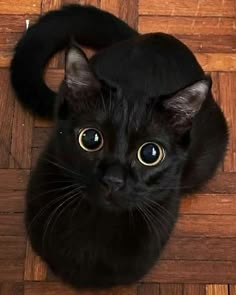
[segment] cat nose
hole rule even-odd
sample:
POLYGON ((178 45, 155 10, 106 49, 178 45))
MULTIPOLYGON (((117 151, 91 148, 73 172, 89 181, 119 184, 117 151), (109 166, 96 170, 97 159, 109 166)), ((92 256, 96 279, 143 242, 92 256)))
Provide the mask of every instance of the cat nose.
POLYGON ((106 170, 102 180, 104 184, 108 186, 113 192, 117 191, 123 187, 124 185, 125 180, 124 179, 124 173, 122 167, 118 166, 111 166, 106 170))

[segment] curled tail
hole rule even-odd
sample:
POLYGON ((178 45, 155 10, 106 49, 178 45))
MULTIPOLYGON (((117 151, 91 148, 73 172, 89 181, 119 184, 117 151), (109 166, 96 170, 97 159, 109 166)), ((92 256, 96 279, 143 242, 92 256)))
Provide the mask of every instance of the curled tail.
POLYGON ((38 22, 28 29, 15 48, 15 53, 11 65, 11 80, 14 89, 20 102, 29 110, 33 113, 41 117, 52 118, 56 94, 52 90, 48 88, 43 79, 44 69, 49 59, 58 51, 68 46, 72 38, 79 44, 95 49, 100 49, 137 35, 138 33, 121 20, 109 13, 90 6, 72 5, 68 5, 59 10, 52 11, 41 17, 38 22))

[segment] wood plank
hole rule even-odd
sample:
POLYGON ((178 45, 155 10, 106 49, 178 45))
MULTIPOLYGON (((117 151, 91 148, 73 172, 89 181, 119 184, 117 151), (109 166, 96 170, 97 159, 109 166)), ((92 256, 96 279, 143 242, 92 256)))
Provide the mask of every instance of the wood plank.
POLYGON ((22 34, 20 33, 6 33, 2 32, 0 36, 0 41, 1 51, 6 52, 12 53, 12 52, 16 45, 22 34))
POLYGON ((171 237, 168 243, 161 256, 161 260, 195 260, 226 261, 236 261, 236 237, 230 238, 224 238, 194 237, 171 237))
POLYGON ((100 6, 100 0, 62 0, 62 1, 64 5, 69 4, 73 3, 72 4, 78 3, 84 5, 92 5, 98 7, 100 6))
POLYGON ((217 173, 200 191, 201 193, 214 194, 235 194, 236 190, 236 173, 231 173, 225 172, 223 173, 217 173))
MULTIPOLYGON (((57 91, 63 79, 64 75, 64 69, 50 69, 52 68, 48 69, 47 70, 45 74, 45 79, 46 83, 52 90, 57 91)), ((34 126, 37 127, 49 127, 53 126, 53 123, 54 122, 35 117, 37 118, 35 118, 34 126)))
POLYGON ((24 293, 24 288, 23 283, 17 283, 5 282, 1 284, 0 285, 0 294, 3 295, 23 295, 24 293))
POLYGON ((208 35, 190 35, 174 34, 174 36, 180 40, 187 46, 195 53, 201 52, 204 53, 232 53, 236 52, 236 45, 235 38, 229 35, 220 36, 208 35))
POLYGON ((22 281, 23 279, 23 266, 24 268, 23 260, 7 260, 3 259, 5 260, 0 260, 0 275, 1 281, 9 281, 7 282, 16 281, 22 281))
MULTIPOLYGON (((44 14, 51 10, 53 10, 60 9, 60 8, 62 4, 62 0, 42 0, 41 7, 41 14, 44 14)), ((59 64, 59 54, 55 54, 51 59, 48 64, 48 68, 58 68, 59 64)))
POLYGON ((31 113, 25 111, 22 107, 18 101, 16 101, 15 106, 13 123, 12 132, 11 153, 10 158, 10 168, 30 168, 31 164, 31 147, 33 127, 33 123, 34 121, 31 113))
POLYGON ((211 237, 230 238, 230 237, 234 238, 236 235, 236 226, 235 228, 236 220, 236 215, 219 215, 221 216, 215 215, 181 215, 179 218, 174 231, 172 235, 176 237, 202 237, 206 236, 211 237))
POLYGON ((219 0, 192 1, 184 0, 165 0, 161 1, 151 0, 139 0, 139 14, 144 15, 159 15, 182 16, 220 16, 235 17, 235 11, 234 0, 227 0, 223 1, 219 0))
POLYGON ((41 147, 45 146, 45 144, 49 138, 52 131, 52 129, 50 128, 34 128, 33 136, 32 147, 41 147))
POLYGON ((181 284, 160 284, 160 295, 167 295, 165 294, 172 295, 182 295, 183 293, 183 285, 181 284))
POLYGON ((43 128, 44 126, 44 128, 48 127, 52 127, 53 126, 53 122, 48 120, 43 119, 38 117, 36 117, 34 122, 34 126, 37 127, 43 128))
POLYGON ((220 285, 214 284, 216 285, 207 285, 206 288, 206 295, 229 295, 228 290, 228 285, 220 285))
POLYGON ((49 267, 47 270, 47 276, 46 281, 51 282, 56 282, 60 281, 60 280, 50 269, 49 267))
POLYGON ((195 53, 196 57, 201 65, 205 71, 236 71, 236 54, 234 53, 195 53))
POLYGON ((39 156, 43 149, 42 147, 38 148, 32 148, 32 159, 31 166, 32 168, 35 167, 36 164, 39 156))
POLYGON ((210 73, 210 75, 212 79, 212 91, 214 98, 219 105, 220 102, 220 89, 219 82, 220 84, 219 79, 219 73, 217 72, 214 72, 210 73))
MULTIPOLYGON (((214 99, 220 107, 220 85, 219 76, 219 72, 211 72, 207 74, 210 74, 212 81, 212 85, 211 89, 213 96, 214 99)), ((223 161, 220 162, 218 166, 217 171, 216 173, 223 172, 223 161)), ((231 49, 228 51, 231 52, 231 49)), ((211 42, 214 43, 215 45, 215 42, 211 42)), ((223 41, 222 44, 224 43, 223 41)), ((219 49, 218 51, 220 51, 219 49)))
POLYGON ((9 33, 21 33, 25 31, 26 27, 26 20, 29 20, 31 25, 32 24, 35 23, 39 16, 38 15, 25 14, 21 15, 1 15, 0 22, 0 34, 5 33, 8 38, 11 36, 9 33))
POLYGON ((216 194, 196 194, 189 197, 187 197, 183 198, 181 205, 181 209, 180 209, 182 214, 213 214, 217 215, 226 214, 235 214, 236 216, 236 194, 222 194, 224 195, 216 194))
POLYGON ((229 285, 229 292, 230 290, 229 295, 236 295, 236 285, 229 285))
MULTIPOLYGON (((210 74, 212 81, 212 89, 213 96, 218 105, 220 106, 220 91, 219 72, 211 72, 210 74)), ((223 162, 221 162, 218 167, 217 172, 222 172, 223 170, 223 162)), ((230 48, 229 52, 233 51, 230 48)), ((214 43, 215 45, 215 42, 211 42, 214 43)), ((217 40, 219 40, 218 37, 217 40)), ((224 43, 223 41, 222 44, 224 43)), ((218 51, 220 51, 219 49, 218 51)))
POLYGON ((189 35, 177 34, 173 34, 176 38, 183 42, 191 50, 195 53, 227 53, 232 53, 236 52, 236 49, 235 40, 232 36, 228 35, 223 36, 205 35, 189 35))
POLYGON ((46 265, 41 259, 38 255, 35 254, 30 245, 29 241, 27 242, 26 253, 25 261, 24 274, 24 280, 27 281, 42 281, 46 279, 47 275, 47 269, 46 265))
POLYGON ((119 17, 119 11, 120 7, 119 3, 120 4, 118 0, 101 0, 101 9, 108 11, 113 14, 119 17))
POLYGON ((158 284, 141 284, 138 286, 138 290, 137 295, 160 295, 160 285, 158 284))
POLYGON ((0 180, 1 178, 0 187, 0 191, 5 192, 5 191, 18 190, 25 190, 28 181, 29 171, 30 170, 20 169, 22 170, 12 169, 0 169, 0 180))
POLYGON ((0 68, 4 68, 9 67, 12 56, 12 54, 10 52, 6 51, 0 50, 0 68))
POLYGON ((46 71, 45 79, 46 83, 52 90, 57 91, 62 80, 63 80, 64 74, 64 70, 62 69, 50 69, 46 71))
MULTIPOLYGON (((138 0, 127 1, 125 0, 120 0, 120 6, 119 17, 126 22, 132 27, 135 29, 137 29, 138 25, 138 0)), ((102 1, 104 0, 100 0, 102 1)))
POLYGON ((236 91, 235 78, 236 80, 236 73, 219 73, 220 85, 220 104, 225 115, 229 128, 230 139, 227 152, 224 163, 224 171, 228 172, 232 172, 236 171, 236 136, 235 138, 236 130, 236 126, 235 122, 236 114, 236 99, 235 95, 236 91))
POLYGON ((0 0, 0 14, 39 14, 40 12, 41 4, 41 0, 23 0, 19 1, 15 0, 7 0, 9 1, 4 0, 0 0))
POLYGON ((123 0, 101 0, 101 9, 108 11, 115 15, 119 17, 126 22, 132 27, 137 29, 138 21, 138 1, 136 0, 129 1, 123 0))
POLYGON ((25 191, 18 191, 10 190, 8 191, 0 191, 0 213, 5 212, 23 212, 24 210, 24 203, 25 191))
POLYGON ((15 46, 21 35, 21 33, 1 33, 0 36, 0 49, 1 47, 0 54, 0 67, 8 67, 12 58, 12 53, 15 46))
POLYGON ((24 285, 24 295, 43 295, 41 294, 48 295, 54 295, 61 294, 72 295, 76 295, 79 293, 78 292, 66 286, 61 283, 51 283, 39 282, 41 283, 33 282, 26 282, 24 285))
POLYGON ((60 8, 62 4, 62 1, 60 0, 42 0, 41 9, 41 13, 45 13, 51 10, 55 10, 60 8))
POLYGON ((13 118, 14 106, 15 102, 13 98, 10 94, 10 89, 9 72, 6 70, 0 70, 0 119, 1 117, 0 124, 0 168, 8 168, 9 166, 9 160, 11 140, 11 133, 13 118))
POLYGON ((153 16, 140 16, 138 28, 141 33, 159 32, 163 32, 171 34, 194 35, 217 35, 217 37, 221 35, 231 35, 231 37, 234 41, 236 39, 235 35, 236 29, 236 22, 235 18, 209 17, 197 17, 191 16, 187 17, 183 17, 161 16, 155 15, 153 16))
MULTIPOLYGON (((43 295, 41 294, 50 295, 64 294, 69 295, 77 295, 78 291, 72 289, 60 283, 44 282, 36 283, 38 282, 29 282, 25 283, 25 291, 24 295, 43 295)), ((126 287, 118 287, 106 290, 99 290, 95 291, 89 290, 83 290, 79 291, 79 295, 108 295, 106 294, 113 295, 136 295, 137 290, 136 286, 128 286, 126 287)))
POLYGON ((23 214, 19 214, 0 214, 0 235, 5 236, 24 236, 25 232, 24 223, 24 219, 23 214))
MULTIPOLYGON (((219 72, 211 72, 207 74, 210 74, 212 81, 212 85, 211 89, 213 96, 214 99, 220 107, 220 85, 219 76, 219 72)), ((220 162, 218 166, 217 171, 216 173, 220 173, 223 172, 223 161, 220 162)), ((230 50, 229 50, 230 52, 232 51, 230 50)))
POLYGON ((172 260, 166 260, 164 261, 160 260, 153 268, 141 281, 148 283, 153 283, 157 282, 164 283, 192 283, 196 284, 198 283, 203 284, 208 283, 215 284, 224 284, 235 283, 236 262, 224 261, 200 261, 172 260))
POLYGON ((206 295, 206 286, 201 284, 184 284, 184 291, 183 295, 206 295))
POLYGON ((21 236, 0 236, 0 260, 24 260, 25 256, 25 248, 26 244, 25 237, 21 236))

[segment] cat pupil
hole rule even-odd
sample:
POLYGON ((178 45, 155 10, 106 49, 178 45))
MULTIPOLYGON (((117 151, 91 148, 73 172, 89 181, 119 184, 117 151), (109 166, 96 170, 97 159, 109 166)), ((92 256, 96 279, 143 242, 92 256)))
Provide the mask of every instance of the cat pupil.
POLYGON ((141 156, 144 162, 145 161, 147 163, 152 163, 156 161, 158 159, 159 155, 159 149, 153 144, 148 144, 144 146, 141 151, 141 156))
POLYGON ((79 142, 82 148, 83 148, 86 150, 92 151, 97 150, 102 146, 102 137, 99 131, 95 129, 90 128, 88 129, 84 129, 80 134, 79 138, 79 142))
POLYGON ((149 142, 142 145, 139 149, 138 154, 138 158, 141 163, 145 165, 149 165, 150 166, 158 164, 164 157, 164 153, 163 148, 158 145, 157 143, 153 143, 149 142))

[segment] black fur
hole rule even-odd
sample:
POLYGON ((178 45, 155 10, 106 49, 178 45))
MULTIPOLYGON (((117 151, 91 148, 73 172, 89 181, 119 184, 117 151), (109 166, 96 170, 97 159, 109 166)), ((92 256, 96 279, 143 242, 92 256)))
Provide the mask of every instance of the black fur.
POLYGON ((15 49, 15 54, 11 64, 11 76, 12 84, 20 102, 28 109, 34 113, 42 117, 52 118, 55 101, 55 93, 47 87, 43 79, 43 75, 46 63, 58 51, 68 46, 72 39, 78 43, 95 49, 100 49, 111 45, 122 40, 127 39, 138 34, 135 30, 131 29, 128 25, 109 13, 90 6, 72 5, 68 5, 57 11, 52 11, 41 17, 37 23, 29 28, 17 45, 15 49))
MULTIPOLYGON (((65 76, 56 100, 55 113, 56 126, 31 176, 26 197, 26 225, 33 248, 62 280, 75 287, 108 287, 119 284, 133 283, 142 277, 155 263, 168 239, 176 221, 181 197, 184 193, 196 190, 212 176, 224 155, 228 139, 227 126, 222 112, 212 97, 210 77, 206 76, 190 50, 183 44, 172 36, 159 33, 140 36, 135 33, 133 37, 101 51, 88 61, 79 48, 70 48, 67 53, 65 76), (162 146, 165 151, 165 159, 155 166, 145 166, 138 160, 137 151, 142 144, 150 141, 155 142, 162 146), (98 128, 104 137, 104 144, 101 150, 94 152, 87 152, 79 145, 78 136, 83 128, 98 128)), ((32 97, 27 96, 25 105, 38 112, 32 97)), ((43 115, 47 112, 43 106, 41 110, 43 115)), ((18 77, 21 69, 17 68, 16 72, 18 77)), ((40 96, 40 101, 44 102, 44 98, 40 96)), ((37 34, 33 37, 37 40, 37 34)))

